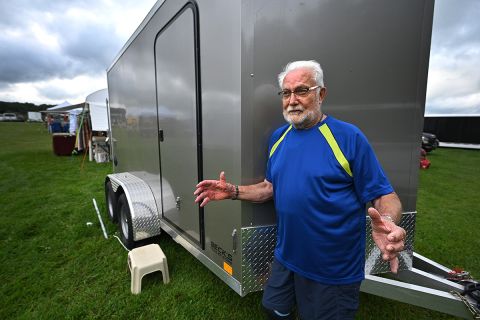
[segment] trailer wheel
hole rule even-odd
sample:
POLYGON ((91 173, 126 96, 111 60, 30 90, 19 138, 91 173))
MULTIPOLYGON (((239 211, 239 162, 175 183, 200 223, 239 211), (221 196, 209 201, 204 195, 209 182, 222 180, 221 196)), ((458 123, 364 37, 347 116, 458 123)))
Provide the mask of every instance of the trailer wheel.
POLYGON ((118 226, 120 235, 120 238, 122 242, 128 249, 132 249, 135 245, 133 238, 133 232, 131 215, 130 210, 126 196, 123 192, 118 199, 119 217, 119 222, 118 226))
POLYGON ((118 218, 117 216, 118 208, 117 204, 118 200, 117 194, 114 191, 111 184, 111 181, 108 181, 105 186, 105 197, 106 201, 108 218, 114 223, 117 223, 118 218))

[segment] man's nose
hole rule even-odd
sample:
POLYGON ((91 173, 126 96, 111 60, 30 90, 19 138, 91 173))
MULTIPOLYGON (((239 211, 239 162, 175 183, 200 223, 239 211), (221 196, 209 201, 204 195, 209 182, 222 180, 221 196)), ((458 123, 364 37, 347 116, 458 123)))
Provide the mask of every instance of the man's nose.
POLYGON ((298 104, 298 101, 296 95, 292 92, 289 98, 289 105, 294 105, 298 104))

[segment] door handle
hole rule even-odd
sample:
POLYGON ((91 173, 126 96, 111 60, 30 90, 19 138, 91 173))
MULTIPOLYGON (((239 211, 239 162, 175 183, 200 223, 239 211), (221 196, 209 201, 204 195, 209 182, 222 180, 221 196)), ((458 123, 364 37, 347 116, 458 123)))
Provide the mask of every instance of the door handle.
POLYGON ((180 210, 181 206, 181 199, 180 197, 176 197, 176 209, 179 210, 180 210))
POLYGON ((235 228, 232 232, 232 253, 236 253, 237 245, 237 231, 235 228))

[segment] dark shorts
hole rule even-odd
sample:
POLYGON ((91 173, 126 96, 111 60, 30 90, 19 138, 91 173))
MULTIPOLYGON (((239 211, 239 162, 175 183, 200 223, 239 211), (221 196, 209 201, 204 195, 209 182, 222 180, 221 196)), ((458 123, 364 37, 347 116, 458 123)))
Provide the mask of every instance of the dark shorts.
POLYGON ((359 305, 359 292, 361 282, 345 285, 327 285, 308 279, 293 272, 286 268, 274 258, 270 277, 264 290, 262 302, 263 306, 268 309, 277 311, 283 314, 291 312, 296 304, 300 319, 310 320, 311 319, 354 319, 359 305))

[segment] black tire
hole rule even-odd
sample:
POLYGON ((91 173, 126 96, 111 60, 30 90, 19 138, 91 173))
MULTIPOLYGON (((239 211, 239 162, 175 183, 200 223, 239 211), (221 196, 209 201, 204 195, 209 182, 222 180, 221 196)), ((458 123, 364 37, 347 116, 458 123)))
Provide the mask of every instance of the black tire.
POLYGON ((133 239, 133 231, 131 215, 130 210, 126 196, 123 192, 118 199, 118 228, 121 240, 124 245, 129 249, 135 248, 135 242, 133 239))
POLYGON ((427 146, 428 145, 424 146, 423 145, 423 149, 428 153, 431 153, 429 152, 433 151, 433 146, 429 145, 427 146))
POLYGON ((105 185, 105 196, 107 211, 108 219, 114 223, 117 223, 118 219, 118 198, 116 193, 114 192, 110 181, 108 181, 105 185))

